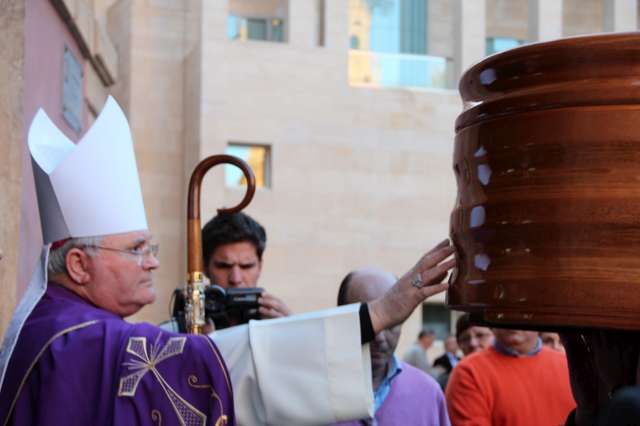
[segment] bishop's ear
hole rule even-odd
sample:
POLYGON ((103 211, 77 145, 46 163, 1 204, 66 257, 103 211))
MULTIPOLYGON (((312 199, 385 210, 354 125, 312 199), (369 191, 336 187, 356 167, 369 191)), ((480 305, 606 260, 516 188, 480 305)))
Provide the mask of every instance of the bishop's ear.
POLYGON ((89 269, 89 255, 83 250, 79 248, 73 248, 66 254, 65 261, 68 277, 78 285, 85 285, 90 281, 91 275, 89 269))

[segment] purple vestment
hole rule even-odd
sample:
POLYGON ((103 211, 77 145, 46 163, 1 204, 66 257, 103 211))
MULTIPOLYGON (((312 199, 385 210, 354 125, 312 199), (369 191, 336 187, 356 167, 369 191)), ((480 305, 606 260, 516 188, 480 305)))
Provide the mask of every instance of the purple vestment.
MULTIPOLYGON (((391 381, 391 389, 385 400, 375 414, 375 424, 382 426, 450 426, 445 399, 440 387, 434 379, 420 370, 402 361, 401 365, 402 371, 391 381)), ((334 426, 359 426, 372 423, 365 421, 340 422, 334 426)))
POLYGON ((25 425, 235 425, 231 385, 222 357, 211 340, 205 336, 170 333, 150 324, 130 324, 113 314, 91 305, 70 291, 51 282, 48 289, 24 325, 10 360, 0 395, 0 424, 25 425))

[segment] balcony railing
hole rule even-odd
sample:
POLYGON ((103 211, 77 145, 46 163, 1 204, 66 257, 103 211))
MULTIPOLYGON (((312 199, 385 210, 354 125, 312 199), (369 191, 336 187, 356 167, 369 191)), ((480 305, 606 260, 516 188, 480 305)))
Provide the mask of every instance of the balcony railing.
POLYGON ((445 89, 452 87, 451 80, 452 71, 451 62, 447 58, 434 56, 393 53, 386 53, 358 50, 349 50, 349 83, 354 86, 387 87, 432 88, 445 89))

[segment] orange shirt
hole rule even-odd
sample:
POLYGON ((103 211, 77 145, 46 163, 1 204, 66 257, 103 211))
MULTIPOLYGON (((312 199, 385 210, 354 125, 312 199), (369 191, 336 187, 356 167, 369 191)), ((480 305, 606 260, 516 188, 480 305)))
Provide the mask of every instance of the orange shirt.
POLYGON ((575 405, 571 392, 566 357, 562 353, 543 347, 539 353, 533 356, 514 357, 501 354, 493 348, 471 355, 464 359, 454 368, 446 389, 446 399, 452 426, 552 426, 563 425, 568 415, 575 405))

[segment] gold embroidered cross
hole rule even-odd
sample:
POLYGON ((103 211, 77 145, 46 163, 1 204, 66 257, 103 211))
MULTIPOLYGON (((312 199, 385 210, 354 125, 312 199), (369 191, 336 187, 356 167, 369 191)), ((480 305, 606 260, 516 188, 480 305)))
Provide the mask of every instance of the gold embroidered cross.
POLYGON ((133 397, 142 378, 151 371, 161 386, 169 400, 182 426, 206 426, 206 415, 190 404, 171 387, 157 370, 156 366, 163 361, 171 357, 182 354, 187 337, 171 337, 160 350, 159 343, 160 333, 151 347, 148 355, 146 337, 130 337, 126 350, 136 358, 122 364, 130 370, 135 370, 135 372, 120 379, 118 396, 126 396, 133 397))

